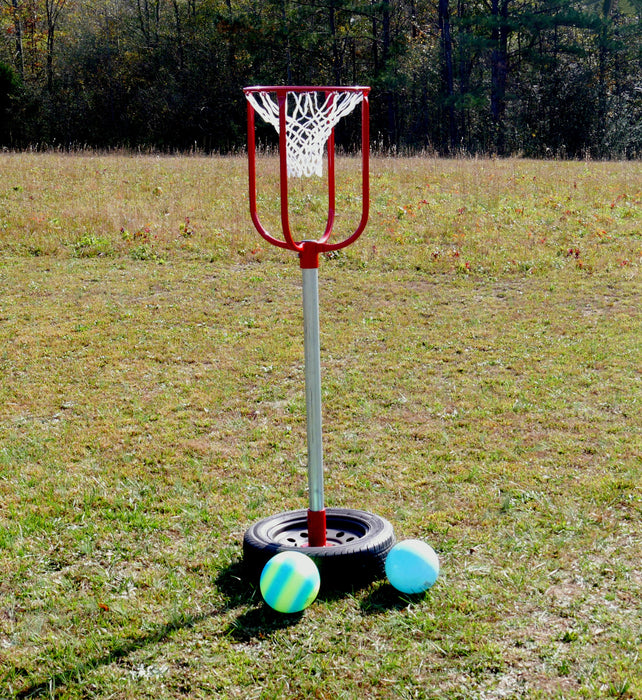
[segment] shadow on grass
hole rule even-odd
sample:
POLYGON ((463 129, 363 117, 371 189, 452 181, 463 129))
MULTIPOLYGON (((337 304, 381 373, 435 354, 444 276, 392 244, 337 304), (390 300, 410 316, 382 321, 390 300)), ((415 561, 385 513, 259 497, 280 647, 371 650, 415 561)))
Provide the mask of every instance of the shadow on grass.
POLYGON ((196 615, 181 615, 172 621, 156 625, 147 633, 118 640, 112 649, 101 655, 55 674, 18 692, 14 697, 18 699, 33 698, 45 695, 49 697, 56 691, 81 678, 86 674, 98 668, 119 662, 138 650, 163 641, 170 637, 174 632, 195 626, 198 622, 218 612, 214 611, 206 614, 196 615))
MULTIPOLYGON (((147 632, 114 641, 111 648, 99 655, 51 675, 17 692, 13 697, 19 700, 44 696, 50 697, 52 692, 77 682, 93 670, 126 660, 130 655, 149 646, 166 641, 173 633, 194 627, 204 620, 241 608, 245 610, 224 632, 240 640, 247 640, 255 637, 268 636, 273 631, 296 623, 300 617, 279 615, 263 604, 255 587, 248 580, 241 563, 234 563, 221 571, 216 579, 215 583, 226 599, 220 606, 203 613, 193 614, 183 613, 166 622, 153 625, 147 632), (258 600, 258 606, 248 610, 244 609, 258 600)), ((17 674, 25 674, 24 670, 18 670, 17 674)))
MULTIPOLYGON (((233 604, 233 608, 247 605, 248 589, 252 589, 254 599, 259 601, 259 605, 239 615, 227 628, 227 634, 240 641, 249 641, 256 638, 264 639, 277 630, 296 625, 302 618, 305 613, 283 614, 275 611, 261 601, 257 586, 243 580, 244 572, 241 563, 224 570, 217 580, 217 585, 233 604)), ((331 603, 351 595, 359 596, 368 588, 368 592, 364 594, 359 603, 362 614, 370 616, 385 613, 391 610, 401 610, 425 598, 425 593, 414 596, 401 595, 389 583, 369 583, 364 581, 359 586, 342 588, 322 586, 317 601, 331 603)))
POLYGON ((245 642, 257 638, 264 638, 276 631, 297 624, 302 617, 302 613, 286 615, 273 610, 262 601, 256 585, 252 581, 248 581, 248 575, 242 562, 237 562, 222 570, 216 580, 217 587, 228 599, 227 611, 246 606, 252 603, 257 603, 255 607, 240 613, 227 627, 224 632, 236 640, 245 642))
POLYGON ((369 616, 383 614, 391 610, 401 610, 408 607, 411 604, 422 601, 426 598, 426 593, 422 593, 414 595, 405 595, 398 592, 393 586, 388 583, 384 583, 368 593, 360 602, 360 608, 362 613, 369 616))
MULTIPOLYGON (((130 655, 149 646, 164 642, 175 632, 194 627, 204 620, 240 609, 237 617, 224 628, 223 633, 241 642, 267 638, 276 631, 298 624, 304 613, 282 614, 273 610, 262 601, 258 588, 248 577, 242 562, 236 562, 223 569, 216 578, 215 584, 226 600, 222 605, 207 612, 192 615, 187 613, 178 615, 172 620, 155 625, 146 633, 116 641, 111 649, 100 655, 52 675, 18 692, 14 697, 18 700, 43 696, 50 696, 52 692, 74 683, 93 670, 126 660, 130 655)), ((385 584, 375 588, 364 597, 360 604, 362 612, 367 615, 380 614, 392 609, 402 609, 412 601, 400 596, 391 586, 385 584)), ((332 590, 321 590, 319 600, 329 602, 345 597, 346 591, 332 590)))

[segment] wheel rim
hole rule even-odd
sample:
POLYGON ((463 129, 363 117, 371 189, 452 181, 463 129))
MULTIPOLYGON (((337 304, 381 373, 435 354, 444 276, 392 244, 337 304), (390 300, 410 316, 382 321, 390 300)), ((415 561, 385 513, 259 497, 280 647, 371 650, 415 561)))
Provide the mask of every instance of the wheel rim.
MULTIPOLYGON (((326 528, 326 546, 338 546, 355 543, 367 535, 369 529, 366 525, 351 518, 338 515, 328 514, 326 528)), ((307 520, 302 517, 293 517, 288 521, 275 524, 265 532, 270 541, 282 546, 293 547, 308 547, 308 531, 307 520)))

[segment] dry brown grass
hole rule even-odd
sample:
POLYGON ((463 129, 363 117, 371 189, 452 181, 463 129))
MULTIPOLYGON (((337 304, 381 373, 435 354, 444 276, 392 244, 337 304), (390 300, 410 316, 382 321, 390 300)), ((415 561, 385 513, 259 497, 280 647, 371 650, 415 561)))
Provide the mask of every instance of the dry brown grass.
MULTIPOLYGON (((427 538, 440 554, 443 575, 427 595, 404 601, 382 581, 347 596, 326 596, 295 621, 271 614, 237 568, 242 532, 254 519, 306 504, 300 277, 295 259, 263 245, 248 220, 243 159, 4 155, 0 159, 0 691, 2 697, 118 698, 199 697, 642 698, 639 662, 642 640, 640 391, 642 361, 640 164, 374 159, 372 217, 363 239, 342 254, 322 261, 320 272, 327 500, 329 504, 368 509, 392 519, 398 536, 427 538)), ((310 181, 292 189, 298 225, 311 230, 323 216, 324 198, 310 181)), ((350 193, 359 178, 353 161, 345 160, 339 201, 354 219, 360 202, 350 193)), ((272 181, 260 190, 266 221, 278 221, 272 181)), ((274 164, 269 158, 260 164, 270 178, 274 164)))

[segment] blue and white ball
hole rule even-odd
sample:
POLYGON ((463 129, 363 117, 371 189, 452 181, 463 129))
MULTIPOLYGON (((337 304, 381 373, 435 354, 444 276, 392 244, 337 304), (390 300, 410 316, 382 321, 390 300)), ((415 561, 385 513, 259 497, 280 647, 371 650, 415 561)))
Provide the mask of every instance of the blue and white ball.
POLYGON ((416 594, 424 592, 433 586, 439 575, 440 568, 438 556, 432 547, 425 542, 415 539, 408 539, 400 542, 393 546, 385 559, 385 573, 391 585, 400 592, 406 594, 416 594))
POLYGON ((314 561, 306 555, 300 552, 288 550, 278 553, 267 562, 262 571, 259 584, 261 593, 266 603, 275 610, 282 613, 295 613, 300 612, 306 608, 316 599, 320 586, 320 574, 314 561))

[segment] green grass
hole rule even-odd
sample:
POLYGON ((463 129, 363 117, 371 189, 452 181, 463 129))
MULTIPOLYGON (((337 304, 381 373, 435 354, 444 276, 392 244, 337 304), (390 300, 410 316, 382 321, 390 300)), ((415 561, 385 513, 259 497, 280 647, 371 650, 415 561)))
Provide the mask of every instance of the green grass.
MULTIPOLYGON (((327 505, 363 508, 391 519, 398 537, 423 537, 439 552, 443 572, 433 590, 414 599, 400 597, 383 581, 344 595, 325 594, 300 617, 271 613, 239 568, 243 531, 261 516, 307 505, 300 272, 293 256, 265 245, 252 228, 247 210, 245 161, 241 158, 153 158, 3 154, 0 165, 0 697, 117 698, 642 698, 642 487, 642 439, 639 415, 642 392, 642 170, 639 163, 541 162, 510 160, 373 159, 371 224, 356 245, 320 262, 327 505)), ((291 206, 297 231, 316 232, 326 216, 319 180, 294 185, 291 206)), ((341 160, 338 228, 347 231, 359 215, 357 161, 341 160)), ((259 199, 265 221, 278 232, 277 163, 263 158, 259 199)))

